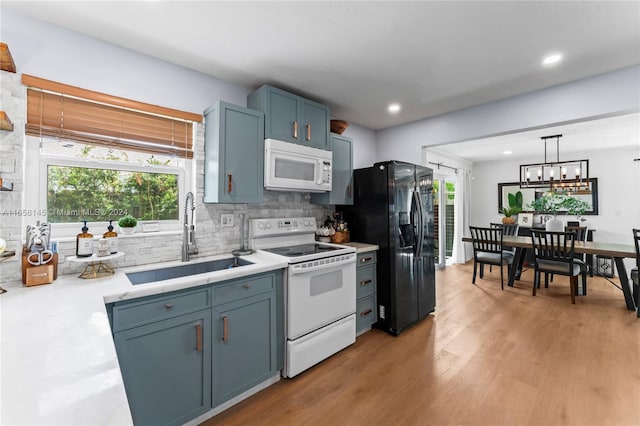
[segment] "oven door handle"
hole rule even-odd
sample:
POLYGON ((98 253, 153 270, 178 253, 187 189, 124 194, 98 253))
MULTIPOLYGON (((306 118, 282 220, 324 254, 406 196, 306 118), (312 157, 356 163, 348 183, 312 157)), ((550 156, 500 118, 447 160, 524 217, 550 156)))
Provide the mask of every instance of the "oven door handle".
POLYGON ((304 263, 297 265, 294 264, 289 266, 289 274, 294 275, 309 274, 318 271, 322 271, 330 269, 334 269, 337 270, 342 269, 345 265, 354 264, 355 266, 355 254, 347 260, 329 263, 303 268, 299 265, 303 265, 304 263))

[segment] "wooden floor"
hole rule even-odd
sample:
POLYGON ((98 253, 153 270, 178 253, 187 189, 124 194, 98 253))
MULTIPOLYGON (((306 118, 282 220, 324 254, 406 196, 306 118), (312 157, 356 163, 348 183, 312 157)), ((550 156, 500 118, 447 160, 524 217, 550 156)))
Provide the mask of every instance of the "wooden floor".
POLYGON ((472 264, 451 266, 437 273, 437 305, 435 313, 395 338, 375 329, 359 337, 355 344, 293 379, 285 379, 211 419, 204 425, 559 425, 640 425, 640 318, 626 309, 622 292, 600 277, 589 278, 588 296, 577 298, 576 305, 571 304, 567 277, 556 276, 548 289, 541 289, 536 297, 531 296, 532 271, 527 271, 515 286, 501 291, 498 268, 471 284, 472 264))

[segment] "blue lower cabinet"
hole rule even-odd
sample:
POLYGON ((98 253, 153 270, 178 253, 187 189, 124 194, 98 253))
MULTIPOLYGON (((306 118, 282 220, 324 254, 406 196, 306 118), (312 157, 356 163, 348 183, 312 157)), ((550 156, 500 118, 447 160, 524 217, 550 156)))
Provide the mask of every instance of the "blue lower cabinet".
POLYGON ((133 419, 136 425, 166 425, 183 424, 278 374, 283 367, 284 338, 283 287, 283 270, 277 270, 183 290, 119 302, 106 306, 111 320, 116 349, 133 419))
POLYGON ((357 335, 363 334, 371 329, 372 325, 376 323, 378 318, 377 311, 377 268, 377 251, 371 251, 357 254, 356 281, 357 292, 356 313, 356 331, 357 335))
POLYGON ((133 420, 135 425, 179 425, 204 413, 211 409, 211 309, 200 311, 164 320, 115 333, 114 339, 133 420))
POLYGON ((219 405, 255 386, 275 375, 277 371, 276 332, 276 306, 275 291, 274 291, 213 307, 213 378, 212 382, 213 406, 219 405))
POLYGON ((123 379, 134 423, 138 425, 172 425, 183 424, 278 374, 283 367, 284 347, 283 270, 277 270, 207 285, 114 303, 107 306, 123 379))

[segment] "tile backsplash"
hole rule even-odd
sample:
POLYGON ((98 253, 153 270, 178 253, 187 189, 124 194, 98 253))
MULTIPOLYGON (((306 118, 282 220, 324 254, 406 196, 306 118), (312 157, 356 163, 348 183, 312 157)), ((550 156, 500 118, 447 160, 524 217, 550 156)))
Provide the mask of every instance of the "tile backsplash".
MULTIPOLYGON (((309 204, 309 194, 303 193, 265 191, 265 199, 262 205, 240 204, 210 204, 196 203, 196 243, 199 251, 198 255, 192 255, 191 259, 212 255, 227 253, 241 247, 240 222, 240 213, 246 213, 245 221, 255 218, 274 217, 315 217, 320 225, 332 211, 330 207, 309 204), (233 227, 222 227, 220 222, 221 214, 232 214, 234 218, 233 227)), ((118 250, 125 253, 124 257, 111 262, 118 267, 124 267, 181 260, 182 233, 139 233, 132 236, 119 236, 118 250)), ((59 274, 79 274, 86 265, 65 261, 66 256, 75 255, 75 241, 60 242, 60 255, 59 274)), ((202 192, 198 190, 197 200, 202 198, 202 192)), ((245 239, 249 230, 245 222, 245 239)))

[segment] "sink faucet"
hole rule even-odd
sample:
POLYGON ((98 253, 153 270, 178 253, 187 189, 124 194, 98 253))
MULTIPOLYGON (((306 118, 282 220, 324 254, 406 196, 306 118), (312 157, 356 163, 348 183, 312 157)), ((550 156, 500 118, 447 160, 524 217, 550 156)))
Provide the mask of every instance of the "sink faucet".
POLYGON ((198 254, 198 251, 195 240, 195 231, 194 220, 195 204, 194 195, 192 192, 188 192, 185 199, 184 218, 183 240, 182 249, 182 261, 184 262, 189 261, 190 254, 198 254), (191 210, 191 214, 189 217, 189 208, 191 210))

